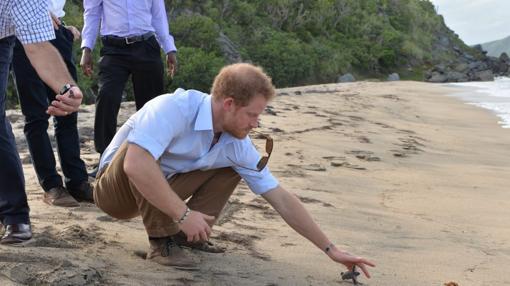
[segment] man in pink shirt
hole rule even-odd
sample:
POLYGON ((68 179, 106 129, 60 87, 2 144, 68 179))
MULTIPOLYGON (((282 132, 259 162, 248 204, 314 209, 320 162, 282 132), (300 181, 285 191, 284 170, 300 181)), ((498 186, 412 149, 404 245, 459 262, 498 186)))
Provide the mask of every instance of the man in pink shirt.
MULTIPOLYGON (((111 141, 116 132, 117 122, 117 116, 126 82, 131 75, 137 110, 141 108, 146 102, 160 94, 164 94, 164 68, 161 60, 160 47, 165 51, 168 70, 168 75, 172 78, 177 69, 176 49, 173 38, 169 33, 168 23, 165 6, 163 0, 134 0, 130 1, 98 0, 84 0, 84 25, 82 33, 82 56, 80 64, 85 75, 91 76, 93 72, 92 56, 91 52, 95 45, 98 31, 103 45, 99 62, 99 91, 96 100, 96 111, 94 129, 94 139, 96 151, 102 154, 111 141)), ((96 176, 94 171, 91 175, 96 176)))

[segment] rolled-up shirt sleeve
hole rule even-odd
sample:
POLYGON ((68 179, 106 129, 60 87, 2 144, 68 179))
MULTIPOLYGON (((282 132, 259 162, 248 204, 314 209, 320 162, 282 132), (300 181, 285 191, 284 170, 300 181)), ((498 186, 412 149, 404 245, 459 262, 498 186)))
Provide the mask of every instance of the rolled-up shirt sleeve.
POLYGON ((267 166, 260 172, 251 169, 256 169, 256 165, 260 158, 260 155, 250 140, 244 140, 242 144, 236 147, 235 151, 236 155, 235 158, 232 158, 235 164, 233 167, 236 172, 243 178, 253 193, 260 195, 277 187, 279 184, 278 180, 274 177, 267 166))
POLYGON ((154 0, 151 10, 152 14, 152 25, 155 30, 157 39, 165 53, 172 52, 177 50, 175 45, 173 36, 169 33, 169 26, 166 12, 165 5, 163 0, 154 0))
POLYGON ((12 8, 12 17, 15 28, 15 34, 22 44, 30 44, 47 41, 51 40, 55 38, 54 28, 53 27, 48 9, 47 1, 19 1, 14 1, 12 8))
POLYGON ((127 139, 128 142, 139 146, 147 151, 157 160, 160 158, 172 141, 182 129, 184 124, 183 116, 176 104, 165 104, 163 100, 173 100, 169 97, 165 98, 159 97, 150 101, 140 110, 136 113, 131 126, 132 129, 127 139), (162 114, 170 114, 173 116, 162 116, 162 114))

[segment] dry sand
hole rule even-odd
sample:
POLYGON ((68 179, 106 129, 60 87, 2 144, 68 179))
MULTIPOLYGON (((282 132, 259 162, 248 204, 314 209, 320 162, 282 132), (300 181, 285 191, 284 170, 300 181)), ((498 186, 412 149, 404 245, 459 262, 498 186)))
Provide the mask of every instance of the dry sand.
MULTIPOLYGON (((498 127, 495 115, 445 95, 453 90, 444 86, 415 82, 358 83, 283 88, 262 118, 262 131, 271 133, 275 140, 275 148, 269 166, 284 187, 298 195, 323 229, 338 246, 356 254, 368 257, 377 263, 370 280, 362 278, 363 285, 441 285, 452 280, 460 285, 510 285, 510 227, 510 177, 510 130, 498 127)), ((262 199, 254 196, 243 183, 233 196, 213 234, 213 241, 228 248, 225 254, 190 253, 201 262, 199 271, 185 272, 144 261, 133 252, 147 249, 147 242, 141 220, 119 221, 109 217, 89 203, 73 209, 50 207, 42 203, 42 192, 32 167, 22 130, 23 118, 18 111, 8 111, 16 135, 24 169, 35 238, 24 247, 0 247, 0 285, 352 285, 340 280, 341 265, 335 264, 309 242, 292 231, 262 199)), ((89 164, 97 160, 92 141, 93 106, 85 106, 79 117, 83 159, 89 164)), ((119 122, 123 122, 134 110, 133 103, 123 104, 119 122)))

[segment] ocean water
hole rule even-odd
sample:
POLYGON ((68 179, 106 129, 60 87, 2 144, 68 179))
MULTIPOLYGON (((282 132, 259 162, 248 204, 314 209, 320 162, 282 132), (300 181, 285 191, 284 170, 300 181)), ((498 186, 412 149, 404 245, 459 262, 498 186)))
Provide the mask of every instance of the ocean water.
POLYGON ((492 111, 501 119, 497 122, 504 128, 510 128, 510 78, 506 77, 498 77, 492 82, 476 82, 454 83, 447 84, 450 86, 467 87, 471 89, 470 91, 466 91, 463 87, 462 91, 456 92, 451 95, 455 96, 465 101, 470 104, 484 108, 492 111))

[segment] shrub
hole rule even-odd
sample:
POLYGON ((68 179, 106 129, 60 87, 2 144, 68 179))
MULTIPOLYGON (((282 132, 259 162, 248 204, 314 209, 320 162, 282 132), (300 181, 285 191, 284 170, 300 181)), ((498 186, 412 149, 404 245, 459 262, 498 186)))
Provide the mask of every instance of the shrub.
POLYGON ((214 53, 210 52, 209 53, 197 48, 189 47, 180 47, 178 54, 178 59, 179 63, 177 72, 173 80, 169 84, 167 90, 172 91, 179 87, 187 89, 196 89, 205 92, 209 92, 211 86, 215 76, 225 64, 224 59, 214 53))

